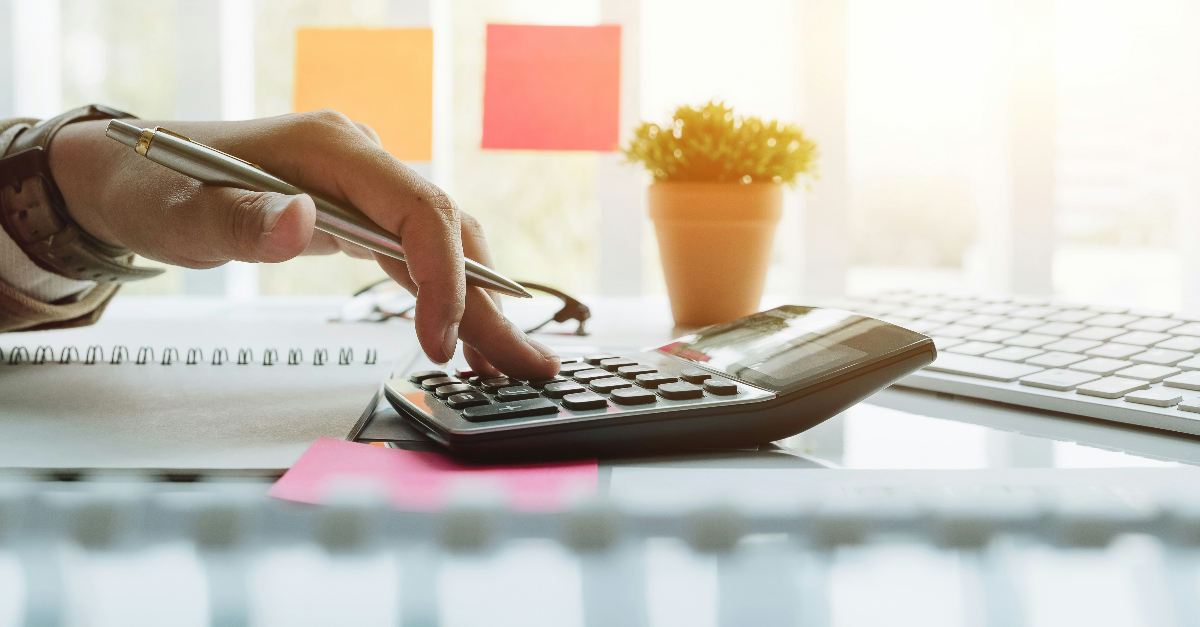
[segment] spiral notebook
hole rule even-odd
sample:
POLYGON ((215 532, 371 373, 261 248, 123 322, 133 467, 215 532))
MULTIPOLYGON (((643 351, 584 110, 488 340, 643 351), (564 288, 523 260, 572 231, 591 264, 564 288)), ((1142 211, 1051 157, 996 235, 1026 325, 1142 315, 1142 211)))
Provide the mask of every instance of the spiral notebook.
POLYGON ((279 472, 289 467, 317 437, 347 438, 365 412, 374 409, 377 392, 394 367, 408 365, 418 350, 408 324, 356 324, 214 320, 175 322, 152 320, 99 325, 91 328, 0 335, 0 469, 78 470, 95 469, 146 469, 169 472, 244 471, 279 472))

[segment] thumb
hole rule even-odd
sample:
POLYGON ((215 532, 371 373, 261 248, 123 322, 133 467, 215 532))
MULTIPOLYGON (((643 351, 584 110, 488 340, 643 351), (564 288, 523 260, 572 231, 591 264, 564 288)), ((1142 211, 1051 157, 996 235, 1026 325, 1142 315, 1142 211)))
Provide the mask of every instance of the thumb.
POLYGON ((208 218, 203 245, 207 248, 208 255, 219 257, 221 261, 230 260, 273 263, 291 259, 305 250, 311 239, 315 225, 316 209, 311 199, 304 195, 292 196, 274 193, 256 192, 224 187, 216 187, 206 190, 212 195, 205 204, 210 210, 203 212, 208 218))

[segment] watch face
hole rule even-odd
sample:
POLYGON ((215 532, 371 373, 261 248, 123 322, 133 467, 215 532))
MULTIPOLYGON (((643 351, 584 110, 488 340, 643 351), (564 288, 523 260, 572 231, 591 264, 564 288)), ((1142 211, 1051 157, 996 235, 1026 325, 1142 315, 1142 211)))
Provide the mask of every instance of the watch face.
POLYGON ((795 306, 783 306, 682 337, 662 347, 658 351, 691 361, 749 383, 784 393, 791 392, 846 371, 861 367, 907 349, 928 339, 923 335, 871 318, 843 310, 795 306))

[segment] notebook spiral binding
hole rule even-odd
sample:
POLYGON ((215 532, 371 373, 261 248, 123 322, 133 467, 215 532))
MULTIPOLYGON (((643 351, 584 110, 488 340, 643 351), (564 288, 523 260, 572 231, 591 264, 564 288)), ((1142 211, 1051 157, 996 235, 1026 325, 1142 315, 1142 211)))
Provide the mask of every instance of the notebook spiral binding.
MULTIPOLYGON (((62 347, 57 356, 53 347, 43 345, 35 348, 32 354, 25 346, 14 346, 6 353, 0 347, 0 362, 12 366, 23 364, 41 365, 56 362, 63 365, 81 361, 79 348, 72 346, 62 347)), ((166 347, 161 350, 161 360, 157 360, 154 347, 144 346, 138 349, 133 362, 139 366, 157 362, 165 366, 174 364, 180 360, 178 348, 166 347)), ((88 365, 93 365, 105 362, 105 352, 103 346, 93 345, 87 348, 81 363, 88 365)), ((109 353, 108 364, 119 365, 130 359, 130 350, 125 345, 114 345, 109 353)), ((205 361, 202 348, 192 347, 186 351, 185 365, 198 365, 205 361)), ((239 348, 237 354, 236 365, 249 365, 255 363, 254 352, 252 348, 239 348)), ((355 364, 353 347, 338 348, 338 365, 351 365, 355 364)), ((211 352, 211 365, 222 365, 229 361, 229 351, 224 348, 214 348, 211 352)), ((279 362, 279 352, 269 347, 262 352, 261 366, 273 366, 279 362)), ((287 365, 304 365, 304 350, 296 348, 288 349, 287 365)), ((318 366, 325 365, 329 360, 327 348, 313 350, 311 363, 318 366)), ((368 349, 362 364, 373 365, 377 363, 378 355, 376 349, 368 349)))

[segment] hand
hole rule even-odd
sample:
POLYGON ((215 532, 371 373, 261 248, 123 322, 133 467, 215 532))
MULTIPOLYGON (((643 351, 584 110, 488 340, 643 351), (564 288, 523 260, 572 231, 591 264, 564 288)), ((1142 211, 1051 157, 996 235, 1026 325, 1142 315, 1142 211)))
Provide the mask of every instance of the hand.
POLYGON ((549 349, 527 337, 502 315, 497 297, 464 282, 463 257, 491 266, 490 255, 479 223, 459 209, 447 195, 382 149, 373 130, 336 112, 324 111, 237 122, 137 122, 144 127, 161 126, 256 164, 272 174, 315 193, 352 204, 377 223, 403 239, 408 265, 314 229, 316 210, 311 198, 207 186, 138 155, 131 149, 104 136, 107 121, 79 122, 60 129, 49 149, 50 167, 72 217, 88 232, 106 242, 128 248, 149 259, 192 268, 213 268, 232 260, 275 263, 303 254, 328 254, 340 251, 356 257, 374 258, 385 272, 417 297, 414 327, 424 352, 437 364, 449 361, 461 336, 467 361, 479 374, 506 374, 525 379, 547 378, 557 373, 559 360, 549 349))

